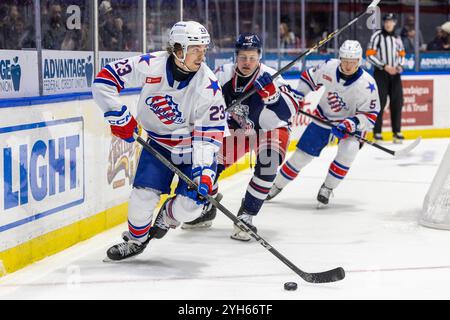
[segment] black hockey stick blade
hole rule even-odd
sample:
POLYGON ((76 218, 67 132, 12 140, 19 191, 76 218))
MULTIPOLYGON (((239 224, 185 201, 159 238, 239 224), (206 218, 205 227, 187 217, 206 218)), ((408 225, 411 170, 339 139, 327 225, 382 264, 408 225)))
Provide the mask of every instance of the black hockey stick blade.
POLYGON ((401 157, 407 154, 413 150, 421 141, 421 137, 418 137, 417 139, 406 147, 402 149, 395 151, 394 156, 397 157, 401 157))
POLYGON ((307 282, 312 283, 327 283, 339 281, 345 278, 345 272, 343 268, 339 267, 334 269, 322 272, 316 273, 309 273, 303 272, 302 278, 307 282))

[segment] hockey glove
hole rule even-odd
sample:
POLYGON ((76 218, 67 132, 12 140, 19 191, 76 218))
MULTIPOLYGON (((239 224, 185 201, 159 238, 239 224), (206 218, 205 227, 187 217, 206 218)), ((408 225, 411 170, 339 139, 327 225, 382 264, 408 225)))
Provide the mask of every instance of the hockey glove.
POLYGON ((130 143, 135 141, 133 136, 133 132, 138 133, 137 122, 131 114, 127 107, 124 105, 120 111, 109 111, 103 114, 105 118, 110 125, 112 134, 130 143))
POLYGON ((248 105, 245 105, 239 104, 230 109, 229 112, 230 117, 238 124, 238 126, 244 130, 244 132, 251 132, 254 128, 254 124, 248 117, 249 113, 249 109, 248 105))
POLYGON ((192 173, 193 181, 198 185, 198 191, 191 189, 187 191, 187 196, 196 202, 197 205, 201 205, 207 202, 206 196, 211 193, 212 190, 215 173, 210 167, 196 167, 192 169, 192 173))
POLYGON ((256 88, 257 92, 261 97, 264 103, 267 104, 272 104, 277 102, 280 96, 280 92, 276 86, 273 82, 273 78, 272 77, 268 72, 264 72, 261 76, 256 79, 254 83, 254 87, 256 88))
POLYGON ((248 135, 251 134, 254 128, 254 124, 249 118, 242 116, 239 115, 235 113, 231 112, 230 115, 231 117, 239 126, 241 128, 244 130, 244 134, 248 135))
POLYGON ((357 117, 351 117, 353 118, 348 118, 344 120, 338 125, 334 127, 333 127, 331 131, 333 135, 339 139, 344 139, 348 138, 349 134, 347 133, 354 133, 356 130, 359 123, 359 121, 357 117))

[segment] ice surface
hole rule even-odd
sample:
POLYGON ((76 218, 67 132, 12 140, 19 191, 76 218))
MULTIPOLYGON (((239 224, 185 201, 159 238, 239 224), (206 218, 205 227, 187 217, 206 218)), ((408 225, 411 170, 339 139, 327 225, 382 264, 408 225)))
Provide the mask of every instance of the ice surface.
MULTIPOLYGON (((348 274, 343 281, 330 284, 308 284, 256 242, 244 243, 229 239, 232 225, 224 215, 219 214, 211 229, 205 231, 171 230, 164 239, 152 242, 144 253, 127 261, 112 263, 102 263, 107 248, 120 240, 120 235, 126 226, 122 225, 0 279, 0 299, 90 299, 273 299, 339 299, 346 298, 367 299, 450 298, 450 231, 429 229, 418 225, 417 218, 422 206, 422 202, 450 139, 425 140, 408 156, 397 159, 370 146, 364 146, 344 182, 335 191, 328 208, 317 210, 315 197, 336 151, 335 146, 324 150, 321 158, 314 160, 274 201, 266 203, 254 221, 261 236, 302 270, 316 272, 342 266, 348 274), (299 284, 298 291, 285 291, 282 284, 292 280, 299 284)), ((224 194, 223 204, 236 213, 252 172, 247 170, 222 182, 220 191, 224 194)), ((387 144, 392 150, 398 146, 387 144)))

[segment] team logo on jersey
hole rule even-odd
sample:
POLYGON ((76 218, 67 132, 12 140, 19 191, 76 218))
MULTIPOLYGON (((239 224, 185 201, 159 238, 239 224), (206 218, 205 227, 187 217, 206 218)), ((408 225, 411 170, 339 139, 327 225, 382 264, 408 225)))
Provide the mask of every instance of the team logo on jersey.
POLYGON ((178 104, 174 102, 172 97, 169 94, 164 96, 152 96, 147 98, 145 102, 147 106, 151 109, 160 120, 163 123, 167 125, 174 124, 181 124, 185 122, 182 116, 182 112, 178 108, 178 104))
POLYGON ((338 112, 344 109, 348 110, 348 108, 346 104, 343 100, 338 94, 337 92, 329 92, 328 95, 328 101, 329 105, 334 112, 338 112))

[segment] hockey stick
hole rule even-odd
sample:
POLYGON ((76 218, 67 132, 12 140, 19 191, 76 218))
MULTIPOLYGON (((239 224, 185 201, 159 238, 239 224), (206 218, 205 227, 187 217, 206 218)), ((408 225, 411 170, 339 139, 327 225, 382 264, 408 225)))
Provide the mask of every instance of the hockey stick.
MULTIPOLYGON (((327 283, 337 281, 344 279, 345 275, 344 269, 340 267, 320 273, 308 273, 301 270, 274 248, 266 241, 256 233, 254 232, 243 223, 232 213, 213 197, 208 194, 205 198, 221 211, 239 227, 242 231, 246 232, 265 248, 306 281, 312 283, 327 283)), ((172 171, 191 188, 198 192, 198 187, 190 178, 163 156, 149 144, 141 138, 138 134, 134 133, 134 137, 138 143, 142 145, 143 148, 159 160, 172 171)))
MULTIPOLYGON (((355 133, 345 131, 345 133, 354 137, 359 141, 366 143, 372 146, 390 154, 396 157, 402 156, 408 153, 418 145, 421 141, 421 137, 419 137, 412 143, 403 149, 394 151, 384 147, 376 143, 366 139, 362 137, 355 133)), ((337 126, 330 122, 322 119, 318 117, 299 109, 298 112, 319 122, 332 128, 337 126)))
MULTIPOLYGON (((321 40, 312 47, 303 52, 292 61, 288 64, 272 75, 272 78, 275 78, 295 65, 298 61, 304 57, 309 55, 315 50, 322 46, 337 36, 357 21, 363 16, 367 14, 373 14, 373 11, 371 9, 375 8, 381 0, 373 0, 371 4, 367 8, 364 12, 362 12, 352 20, 348 22, 343 26, 337 29, 331 33, 325 38, 321 40)), ((247 92, 247 93, 240 97, 229 106, 226 109, 226 111, 238 105, 256 92, 256 88, 253 88, 247 92)))

